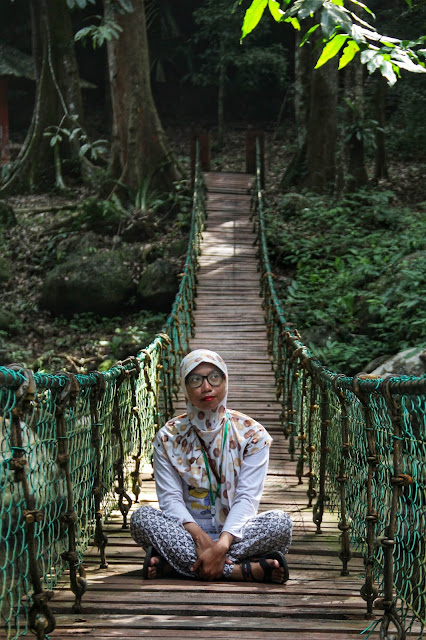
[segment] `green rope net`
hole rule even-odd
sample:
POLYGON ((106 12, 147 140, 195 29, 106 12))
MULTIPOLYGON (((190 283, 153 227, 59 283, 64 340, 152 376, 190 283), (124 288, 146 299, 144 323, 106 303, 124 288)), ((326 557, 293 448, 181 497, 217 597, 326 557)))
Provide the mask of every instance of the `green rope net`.
MULTIPOLYGON (((289 451, 297 463, 299 482, 307 482, 307 505, 313 507, 313 518, 320 533, 324 508, 337 513, 341 540, 340 559, 342 563, 342 576, 348 573, 353 548, 364 554, 365 575, 361 593, 366 602, 367 618, 381 609, 380 638, 403 640, 410 630, 410 637, 423 638, 426 618, 426 377, 412 378, 403 376, 384 379, 361 374, 352 378, 330 371, 317 360, 286 321, 274 287, 267 249, 261 184, 260 153, 258 148, 257 190, 253 195, 253 214, 259 238, 259 255, 261 266, 261 282, 271 359, 274 366, 277 385, 277 398, 282 404, 281 416, 284 432, 289 438, 289 451)), ((373 623, 368 630, 367 638, 377 625, 373 623)))
MULTIPOLYGON (((17 365, 0 369, 0 603, 2 623, 10 640, 31 631, 42 639, 55 629, 55 621, 48 605, 52 590, 67 569, 75 599, 73 610, 78 613, 86 587, 82 558, 92 540, 99 548, 101 566, 106 566, 107 539, 103 529, 104 519, 118 505, 125 528, 132 500, 137 501, 141 490, 141 465, 152 457, 151 441, 158 427, 173 414, 173 398, 178 392, 178 364, 188 349, 192 333, 197 263, 204 216, 204 193, 200 170, 196 169, 192 221, 187 258, 178 294, 164 330, 144 351, 104 372, 85 375, 57 374, 35 374, 17 365)), ((360 375, 352 378, 329 371, 314 357, 286 321, 274 287, 267 251, 261 187, 261 168, 253 201, 253 213, 258 231, 262 290, 271 358, 274 364, 277 395, 282 407, 281 418, 291 454, 297 462, 298 481, 307 485, 307 505, 313 508, 313 517, 319 533, 325 508, 337 513, 341 540, 340 558, 343 576, 348 573, 353 548, 364 553, 365 577, 361 591, 369 617, 377 606, 383 610, 379 637, 403 640, 410 629, 412 637, 422 638, 426 620, 425 531, 426 507, 426 378, 395 377, 384 379, 360 375)))
POLYGON ((193 328, 192 312, 195 299, 197 262, 204 217, 204 185, 198 165, 195 174, 192 220, 186 262, 173 308, 163 330, 147 348, 134 357, 118 363, 108 371, 79 375, 60 373, 55 375, 34 373, 18 364, 0 368, 0 606, 2 624, 9 640, 25 635, 30 629, 38 638, 44 638, 55 629, 55 621, 49 606, 52 590, 65 571, 69 572, 70 585, 75 597, 73 611, 79 613, 86 586, 85 573, 82 564, 84 552, 93 542, 99 547, 101 566, 106 566, 107 538, 103 530, 104 520, 117 505, 123 515, 123 528, 128 526, 127 517, 133 500, 137 502, 141 489, 141 465, 150 461, 152 453, 151 442, 158 427, 173 415, 173 399, 178 389, 178 364, 188 350, 193 328))

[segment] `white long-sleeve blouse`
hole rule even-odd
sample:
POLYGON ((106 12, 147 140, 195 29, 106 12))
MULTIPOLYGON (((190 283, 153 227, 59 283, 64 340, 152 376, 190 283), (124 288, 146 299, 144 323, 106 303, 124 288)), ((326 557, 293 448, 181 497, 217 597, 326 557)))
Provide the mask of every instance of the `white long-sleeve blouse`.
POLYGON ((172 517, 180 524, 195 522, 215 540, 220 535, 221 531, 226 531, 239 540, 243 528, 247 521, 256 515, 262 494, 269 461, 269 449, 267 445, 255 453, 244 457, 233 502, 222 529, 218 531, 211 515, 210 495, 209 491, 200 491, 189 487, 169 461, 154 448, 154 473, 160 509, 166 514, 172 517))

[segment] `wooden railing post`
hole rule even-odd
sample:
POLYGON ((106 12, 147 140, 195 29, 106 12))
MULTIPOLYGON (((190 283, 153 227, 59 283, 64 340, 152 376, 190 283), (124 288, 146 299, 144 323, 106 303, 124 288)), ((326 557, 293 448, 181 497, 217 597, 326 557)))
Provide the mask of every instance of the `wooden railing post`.
POLYGON ((210 171, 210 134, 206 131, 200 131, 196 130, 192 132, 191 143, 191 184, 194 185, 196 158, 196 145, 198 140, 199 148, 200 167, 204 171, 210 171))
POLYGON ((264 150, 264 136, 263 132, 249 129, 246 133, 246 173, 252 174, 256 174, 256 139, 259 139, 260 151, 260 159, 261 181, 261 188, 264 189, 265 185, 265 173, 264 150))

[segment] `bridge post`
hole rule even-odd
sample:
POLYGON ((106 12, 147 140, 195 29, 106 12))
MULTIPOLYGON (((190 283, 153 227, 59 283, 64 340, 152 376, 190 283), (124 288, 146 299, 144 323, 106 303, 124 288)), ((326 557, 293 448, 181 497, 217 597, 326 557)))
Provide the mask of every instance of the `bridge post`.
POLYGON ((256 174, 257 165, 256 150, 256 140, 259 139, 260 149, 260 160, 261 182, 262 190, 265 186, 265 173, 264 150, 264 135, 262 131, 256 131, 250 129, 246 131, 246 173, 252 174, 256 174))
POLYGON ((196 159, 196 145, 198 140, 199 145, 200 161, 201 169, 204 171, 210 171, 210 134, 206 131, 193 130, 191 141, 191 183, 194 184, 196 159))

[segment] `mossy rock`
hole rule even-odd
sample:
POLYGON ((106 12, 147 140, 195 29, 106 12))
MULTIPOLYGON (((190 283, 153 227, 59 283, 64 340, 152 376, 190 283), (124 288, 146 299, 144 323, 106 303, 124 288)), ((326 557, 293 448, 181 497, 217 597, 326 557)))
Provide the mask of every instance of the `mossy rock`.
POLYGON ((0 200, 0 227, 4 229, 9 229, 17 225, 17 220, 14 212, 11 206, 0 200))
POLYGON ((11 265, 8 259, 3 257, 0 257, 0 283, 3 284, 7 283, 11 277, 12 273, 12 270, 11 265))
POLYGON ((88 255, 74 254, 65 260, 48 273, 43 287, 40 302, 42 307, 50 311, 55 315, 71 316, 76 313, 92 312, 99 315, 109 316, 118 313, 126 303, 134 288, 129 271, 123 263, 123 256, 121 251, 96 252, 88 255))
POLYGON ((174 240, 172 240, 168 246, 168 251, 169 255, 176 257, 180 257, 185 255, 188 247, 188 243, 187 239, 183 238, 177 238, 174 240))
POLYGON ((179 286, 178 271, 176 265, 169 261, 159 258, 152 263, 149 264, 143 272, 137 287, 138 298, 142 307, 146 309, 168 313, 170 312, 179 286))

